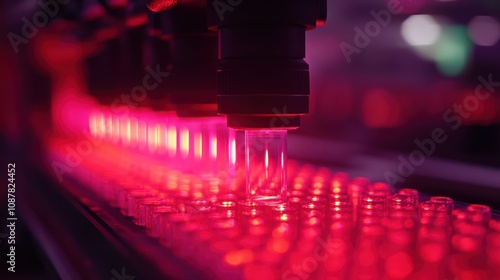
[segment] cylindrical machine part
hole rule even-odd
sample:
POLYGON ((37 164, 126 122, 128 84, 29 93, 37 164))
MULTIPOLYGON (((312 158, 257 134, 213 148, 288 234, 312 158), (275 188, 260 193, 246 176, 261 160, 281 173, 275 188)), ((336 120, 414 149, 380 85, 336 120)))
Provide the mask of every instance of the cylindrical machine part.
POLYGON ((209 27, 218 30, 219 41, 218 96, 218 113, 227 115, 228 126, 240 129, 294 129, 300 125, 300 115, 308 113, 309 97, 309 68, 305 60, 305 31, 314 28, 325 6, 324 0, 283 0, 273 1, 256 0, 248 1, 207 1, 209 27))
POLYGON ((287 185, 286 179, 287 147, 286 142, 287 130, 247 130, 245 135, 246 139, 246 160, 247 192, 248 199, 254 202, 264 204, 281 203, 286 199, 287 185))
POLYGON ((172 96, 171 101, 175 106, 178 117, 194 117, 213 116, 217 115, 216 103, 217 85, 216 71, 217 67, 217 36, 213 32, 209 32, 206 27, 206 16, 205 9, 197 7, 186 6, 180 6, 172 10, 165 12, 169 19, 171 40, 172 45, 169 55, 172 62, 172 68, 168 79, 165 84, 172 96))

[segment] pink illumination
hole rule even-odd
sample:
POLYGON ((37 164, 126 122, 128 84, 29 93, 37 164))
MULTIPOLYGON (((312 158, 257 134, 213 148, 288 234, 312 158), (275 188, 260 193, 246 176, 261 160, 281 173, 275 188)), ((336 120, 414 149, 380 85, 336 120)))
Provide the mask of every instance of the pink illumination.
POLYGON ((120 139, 120 118, 117 116, 113 116, 112 119, 112 139, 113 143, 118 143, 120 139))
POLYGON ((231 162, 233 165, 236 164, 236 141, 237 140, 233 139, 231 141, 231 154, 230 152, 231 158, 231 162))
POLYGON ((110 114, 106 114, 105 119, 105 134, 107 139, 112 140, 113 138, 113 119, 111 115, 110 114))
POLYGON ((194 155, 196 159, 201 159, 203 152, 203 138, 201 133, 197 132, 194 136, 194 155))
POLYGON ((147 132, 148 130, 148 147, 150 152, 152 153, 156 152, 157 148, 158 148, 159 136, 159 130, 156 124, 149 124, 148 127, 147 132))
POLYGON ((100 139, 104 138, 105 134, 105 121, 104 116, 103 114, 99 112, 100 113, 96 113, 96 136, 100 139))
POLYGON ((89 117, 89 126, 90 132, 92 136, 97 137, 98 135, 98 126, 97 122, 98 122, 97 118, 97 114, 95 113, 91 113, 89 117))
POLYGON ((139 120, 138 123, 138 140, 139 148, 140 150, 144 150, 147 146, 148 142, 148 130, 146 122, 142 120, 139 120))
POLYGON ((267 147, 265 150, 265 177, 267 181, 269 178, 269 153, 267 147))
POLYGON ((122 132, 122 142, 125 146, 129 146, 131 142, 131 122, 129 118, 126 118, 124 122, 124 128, 122 132))
POLYGON ((171 125, 172 126, 169 126, 167 132, 167 141, 168 153, 170 157, 174 157, 176 155, 177 151, 177 130, 175 126, 171 125))
POLYGON ((179 138, 180 145, 180 149, 181 155, 183 158, 187 158, 187 155, 188 157, 190 147, 189 146, 189 130, 186 128, 184 128, 180 130, 180 140, 179 138))
MULTIPOLYGON (((240 164, 237 136, 225 133, 214 119, 180 120, 172 116, 162 117, 153 112, 133 112, 128 116, 119 116, 97 105, 93 109, 79 111, 83 116, 78 123, 90 131, 91 137, 102 138, 103 145, 93 145, 91 156, 87 156, 71 174, 92 192, 113 207, 117 208, 139 226, 145 227, 144 233, 154 237, 158 250, 165 248, 171 253, 219 279, 407 279, 494 279, 500 273, 500 222, 494 208, 477 204, 464 205, 448 197, 434 196, 423 202, 419 202, 419 192, 415 189, 394 190, 386 183, 373 183, 363 177, 352 178, 346 173, 297 161, 287 162, 286 142, 281 142, 284 131, 247 131, 247 170, 229 169, 231 165, 240 164), (281 196, 279 200, 264 204, 258 199, 281 196), (245 187, 249 188, 250 197, 245 196, 245 187), (137 144, 144 145, 141 151, 136 150, 137 144), (162 149, 171 156, 159 155, 162 149)), ((84 142, 68 143, 66 139, 55 137, 46 142, 53 161, 67 158, 67 146, 86 153, 84 142)), ((138 237, 131 246, 142 245, 138 237)), ((87 196, 80 198, 83 203, 89 200, 87 196)))
POLYGON ((168 147, 167 144, 167 136, 168 138, 167 132, 167 128, 165 124, 161 123, 157 125, 157 139, 158 149, 159 153, 164 154, 168 147))
POLYGON ((137 119, 135 118, 130 118, 130 142, 132 146, 138 145, 137 144, 139 140, 139 123, 137 119))
POLYGON ((213 159, 216 159, 217 157, 217 137, 212 135, 210 139, 210 154, 213 159))

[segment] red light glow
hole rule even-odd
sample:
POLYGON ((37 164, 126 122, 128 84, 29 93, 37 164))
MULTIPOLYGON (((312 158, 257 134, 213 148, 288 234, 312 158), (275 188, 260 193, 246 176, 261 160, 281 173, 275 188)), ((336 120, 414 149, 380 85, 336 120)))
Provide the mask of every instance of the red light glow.
POLYGON ((399 102, 396 97, 391 94, 387 91, 383 89, 375 89, 377 90, 372 90, 367 93, 366 94, 363 100, 363 117, 364 121, 368 126, 377 128, 382 127, 394 127, 400 125, 401 121, 401 106, 399 102))
MULTIPOLYGON (((246 198, 246 170, 232 169, 240 158, 237 149, 240 139, 217 127, 221 123, 214 119, 181 119, 167 114, 161 115, 151 111, 132 111, 129 116, 118 116, 109 109, 96 105, 93 109, 77 111, 86 117, 77 123, 88 129, 91 135, 106 144, 94 146, 92 154, 75 167, 71 175, 138 225, 145 227, 145 232, 158 240, 158 248, 164 247, 173 254, 219 279, 391 279, 494 279, 500 271, 500 223, 493 209, 485 205, 471 204, 464 207, 447 197, 433 196, 429 201, 419 202, 418 190, 408 188, 395 191, 386 183, 372 183, 364 177, 351 178, 348 174, 295 161, 286 163, 286 142, 272 143, 273 138, 280 140, 284 133, 273 131, 254 131, 248 134, 254 145, 251 151, 258 160, 251 162, 250 181, 258 186, 249 190, 250 194, 275 196, 279 180, 283 179, 285 196, 282 200, 268 204, 246 198), (286 184, 294 187, 287 190, 286 184)), ((83 150, 82 146, 58 136, 48 140, 46 144, 53 162, 66 159, 68 146, 83 150)), ((90 200, 85 196, 81 202, 90 200)))
POLYGON ((388 276, 393 277, 399 279, 404 279, 408 277, 412 273, 414 266, 412 259, 407 253, 403 252, 398 252, 388 257, 386 263, 385 268, 388 276))

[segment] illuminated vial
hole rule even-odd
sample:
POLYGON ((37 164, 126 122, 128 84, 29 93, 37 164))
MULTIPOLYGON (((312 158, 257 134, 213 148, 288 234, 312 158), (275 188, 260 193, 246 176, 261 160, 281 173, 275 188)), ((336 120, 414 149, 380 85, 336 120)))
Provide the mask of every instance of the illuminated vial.
POLYGON ((246 142, 245 143, 246 173, 247 197, 252 201, 263 204, 270 204, 279 203, 285 200, 287 188, 286 185, 286 142, 287 130, 247 130, 245 133, 246 142))

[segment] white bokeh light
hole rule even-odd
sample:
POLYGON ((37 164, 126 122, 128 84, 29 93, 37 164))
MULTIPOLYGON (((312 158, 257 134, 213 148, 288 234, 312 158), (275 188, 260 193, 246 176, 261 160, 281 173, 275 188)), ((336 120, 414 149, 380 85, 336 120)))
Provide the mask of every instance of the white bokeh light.
POLYGON ((405 20, 402 24, 401 29, 401 33, 405 41, 409 44, 415 46, 433 45, 439 39, 441 32, 441 26, 432 16, 428 15, 412 15, 405 20))

